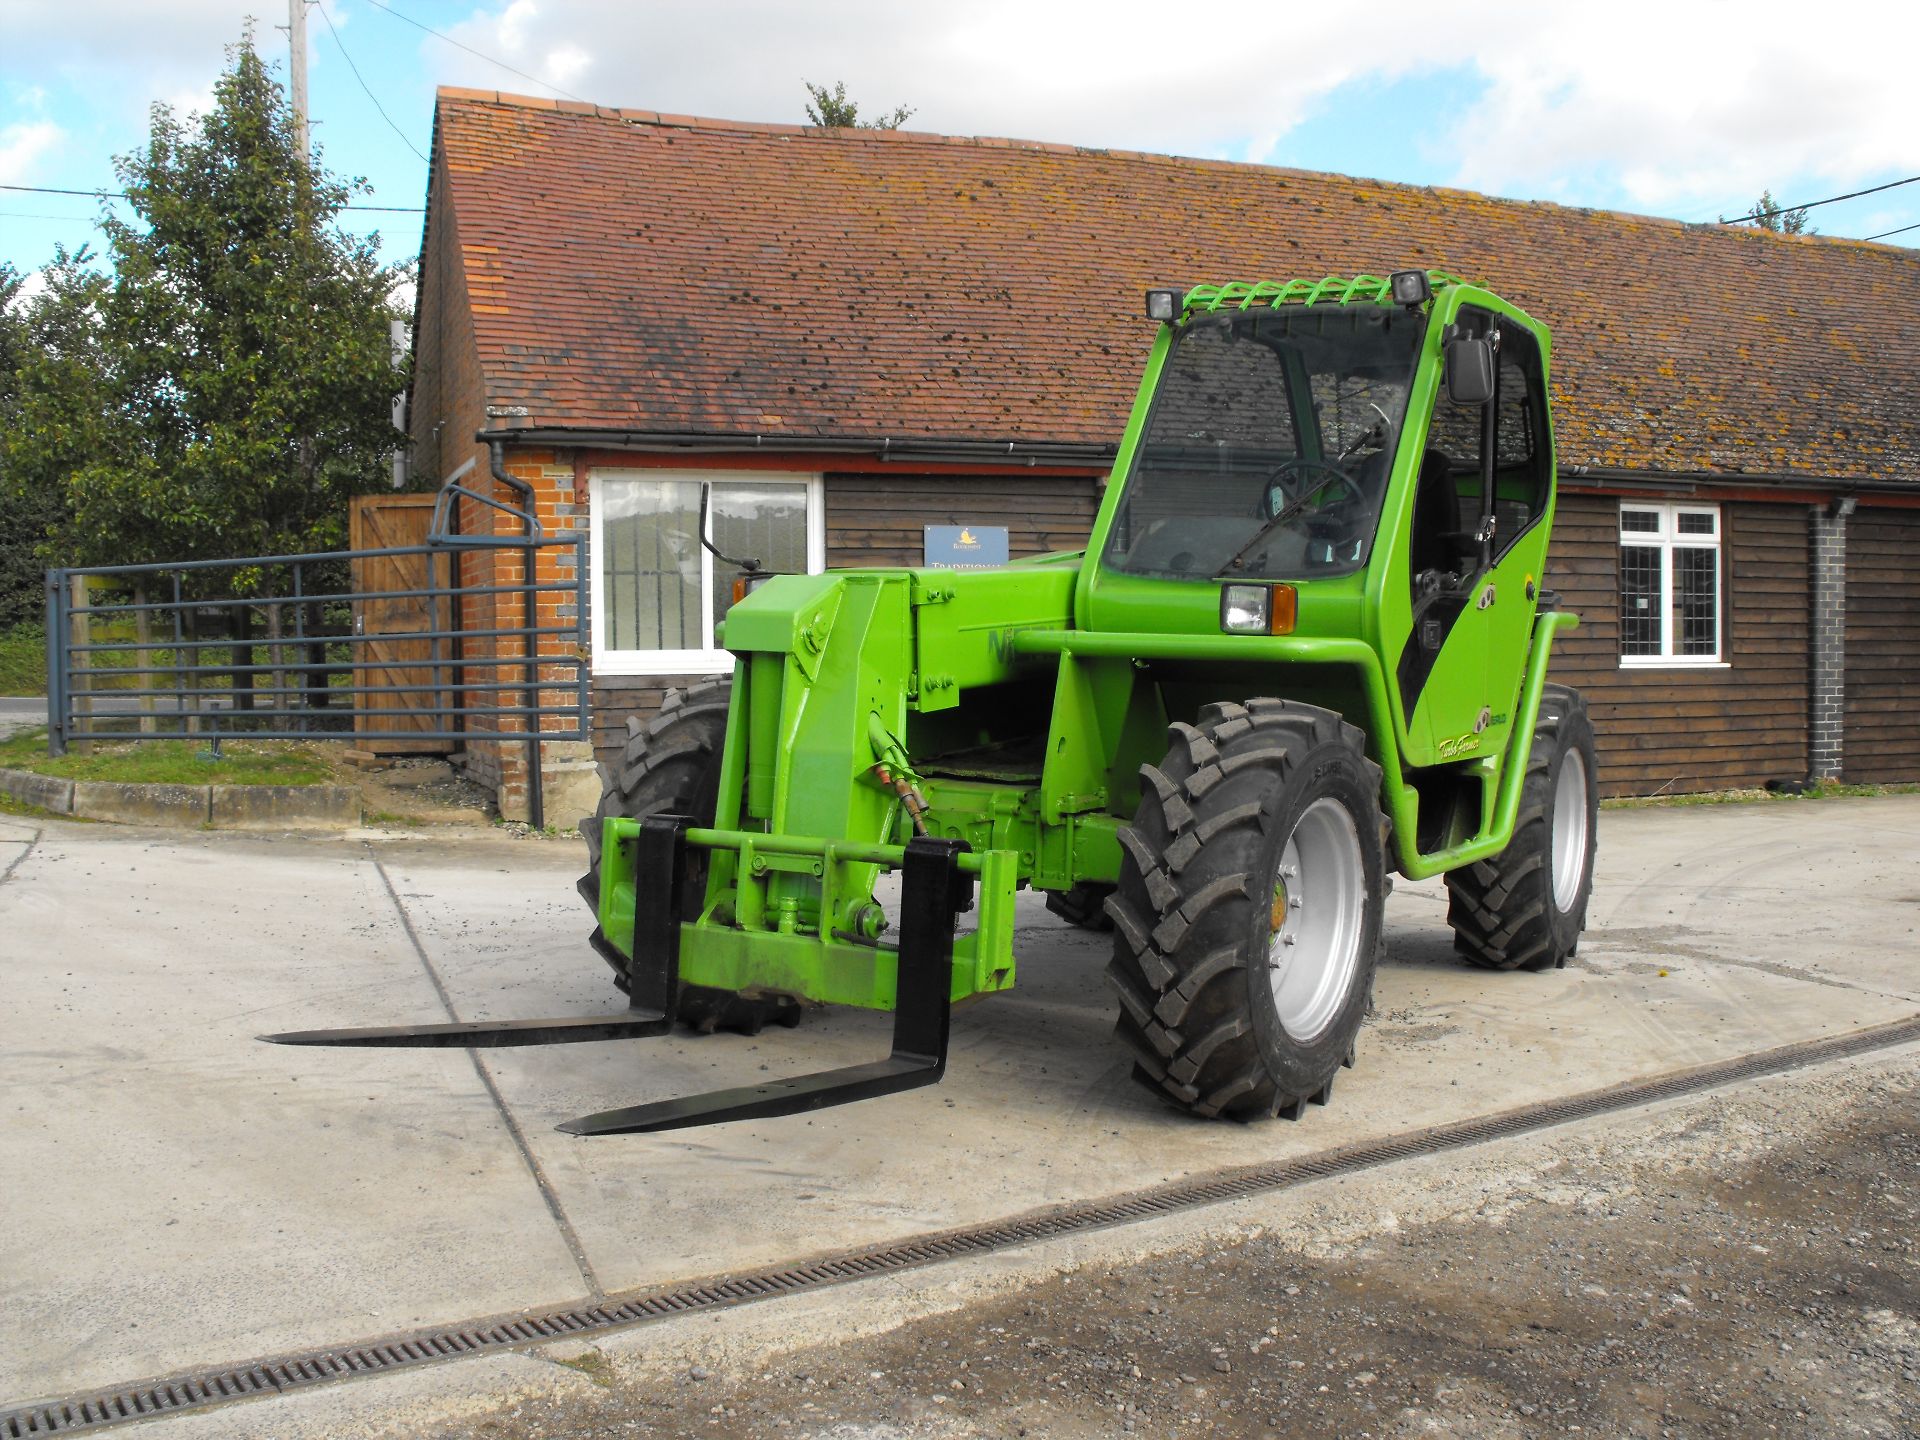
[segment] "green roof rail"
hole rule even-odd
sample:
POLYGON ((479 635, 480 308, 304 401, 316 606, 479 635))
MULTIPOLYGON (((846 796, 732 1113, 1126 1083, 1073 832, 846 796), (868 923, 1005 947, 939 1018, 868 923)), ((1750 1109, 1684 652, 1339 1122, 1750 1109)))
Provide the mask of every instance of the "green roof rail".
MULTIPOLYGON (((1388 303, 1391 298, 1390 279, 1362 273, 1353 277, 1327 276, 1317 281, 1298 279, 1251 283, 1240 281, 1195 285, 1186 294, 1185 313, 1210 312, 1230 307, 1244 311, 1263 304, 1276 309, 1291 302, 1306 305, 1327 302, 1344 305, 1356 301, 1367 303, 1388 303)), ((1459 277, 1446 271, 1427 271, 1434 293, 1448 286, 1466 283, 1459 277)))

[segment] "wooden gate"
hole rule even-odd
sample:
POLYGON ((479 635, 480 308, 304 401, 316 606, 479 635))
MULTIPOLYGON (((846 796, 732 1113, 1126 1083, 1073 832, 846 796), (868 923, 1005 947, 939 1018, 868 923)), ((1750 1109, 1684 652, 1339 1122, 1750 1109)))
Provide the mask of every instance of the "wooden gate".
MULTIPOLYGON (((456 640, 419 636, 452 630, 452 606, 446 597, 379 594, 449 588, 456 582, 448 570, 459 562, 456 555, 410 554, 357 556, 352 562, 352 588, 359 597, 353 603, 355 635, 364 636, 362 684, 400 687, 380 693, 355 693, 355 734, 366 747, 380 753, 447 753, 456 743, 446 738, 398 739, 408 731, 446 732, 446 712, 459 704, 445 687, 459 682, 452 662, 458 658, 456 640)), ((355 496, 350 515, 350 547, 355 552, 421 546, 427 542, 436 497, 432 493, 355 496)))

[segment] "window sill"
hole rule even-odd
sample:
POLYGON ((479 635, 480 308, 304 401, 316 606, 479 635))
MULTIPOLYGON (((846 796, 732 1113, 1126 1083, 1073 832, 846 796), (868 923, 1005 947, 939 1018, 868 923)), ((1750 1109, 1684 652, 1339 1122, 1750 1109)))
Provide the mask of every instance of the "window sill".
POLYGON ((594 655, 592 662, 592 675, 597 678, 704 675, 730 674, 736 657, 725 651, 709 652, 670 652, 659 654, 643 652, 610 652, 594 655))
POLYGON ((1731 669, 1731 662, 1720 659, 1699 659, 1679 657, 1623 657, 1619 663, 1620 670, 1708 670, 1731 669))

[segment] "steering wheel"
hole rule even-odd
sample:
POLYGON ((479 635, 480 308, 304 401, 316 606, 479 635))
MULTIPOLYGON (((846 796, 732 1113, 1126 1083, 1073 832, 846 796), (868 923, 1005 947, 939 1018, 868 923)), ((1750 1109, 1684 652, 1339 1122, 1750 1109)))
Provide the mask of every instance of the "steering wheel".
MULTIPOLYGON (((1271 521, 1295 500, 1288 495, 1284 480, 1286 476, 1318 472, 1328 477, 1346 492, 1346 498, 1365 506, 1366 495, 1357 482, 1341 468, 1332 463, 1302 458, 1297 458, 1282 463, 1267 473, 1262 482, 1259 503, 1259 513, 1262 521, 1271 521)), ((1303 496, 1328 487, 1325 481, 1318 486, 1308 483, 1295 490, 1294 495, 1303 496)), ((1315 511, 1329 509, 1340 502, 1337 498, 1312 507, 1315 511)))

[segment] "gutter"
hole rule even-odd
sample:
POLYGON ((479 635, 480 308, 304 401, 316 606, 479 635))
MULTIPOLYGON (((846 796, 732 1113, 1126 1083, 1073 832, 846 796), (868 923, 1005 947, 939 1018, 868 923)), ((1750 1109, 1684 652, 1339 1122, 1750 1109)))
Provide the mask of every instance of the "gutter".
MULTIPOLYGON (((991 464, 997 467, 1109 469, 1116 454, 1116 445, 1076 442, 973 440, 958 438, 841 438, 545 426, 480 431, 475 438, 495 449, 508 442, 556 446, 621 449, 652 453, 699 455, 769 453, 861 455, 893 463, 991 464)), ((1574 464, 1557 467, 1560 483, 1597 488, 1672 492, 1722 488, 1920 496, 1920 482, 1870 478, 1845 478, 1786 472, 1660 471, 1574 464)))
POLYGON ((813 436, 732 435, 708 432, 623 431, 586 427, 526 427, 479 432, 476 438, 492 447, 508 442, 562 446, 613 448, 659 453, 693 454, 812 453, 873 456, 885 461, 904 463, 946 463, 1108 469, 1116 453, 1115 445, 1067 442, 990 441, 953 438, 832 438, 813 436))
POLYGON ((1861 493, 1920 496, 1920 481, 1905 481, 1868 477, 1838 477, 1782 472, 1696 471, 1655 471, 1575 464, 1558 466, 1560 483, 1613 490, 1686 491, 1697 489, 1771 489, 1846 494, 1861 493))

